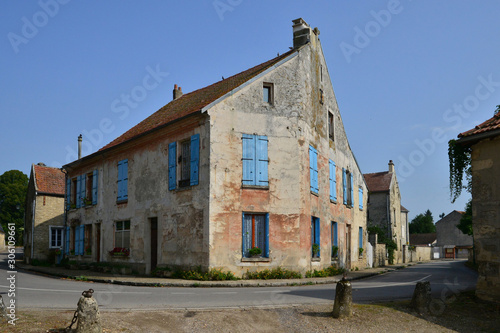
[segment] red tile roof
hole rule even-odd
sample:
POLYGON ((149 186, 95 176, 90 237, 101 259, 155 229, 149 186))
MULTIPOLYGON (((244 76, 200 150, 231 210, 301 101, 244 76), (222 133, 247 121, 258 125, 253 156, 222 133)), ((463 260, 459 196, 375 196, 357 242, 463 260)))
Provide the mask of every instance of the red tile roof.
POLYGON ((37 165, 33 165, 33 172, 34 172, 36 191, 49 194, 65 195, 65 175, 61 169, 50 167, 37 165))
POLYGON ((474 128, 465 132, 459 134, 458 137, 461 138, 469 137, 478 134, 489 132, 495 130, 500 130, 500 112, 499 112, 491 118, 482 123, 474 128))
POLYGON ((392 178, 392 174, 387 171, 383 172, 364 174, 364 176, 368 189, 370 192, 374 192, 389 191, 392 178))
POLYGON ((146 133, 162 127, 173 121, 184 117, 199 111, 203 108, 216 100, 269 68, 298 50, 294 49, 282 55, 235 75, 198 90, 185 94, 169 103, 107 145, 100 149, 99 151, 105 150, 135 138, 146 133))

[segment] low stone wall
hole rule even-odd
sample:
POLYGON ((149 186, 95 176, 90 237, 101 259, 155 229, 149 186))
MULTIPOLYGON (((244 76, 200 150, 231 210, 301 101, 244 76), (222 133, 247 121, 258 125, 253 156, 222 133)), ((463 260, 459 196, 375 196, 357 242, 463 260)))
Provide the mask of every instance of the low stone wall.
POLYGON ((413 262, 424 261, 428 261, 433 259, 433 249, 432 247, 424 246, 417 246, 411 247, 411 245, 406 253, 405 263, 406 262, 413 262))
POLYGON ((373 267, 377 267, 386 266, 387 264, 386 244, 377 244, 374 248, 374 254, 373 267))

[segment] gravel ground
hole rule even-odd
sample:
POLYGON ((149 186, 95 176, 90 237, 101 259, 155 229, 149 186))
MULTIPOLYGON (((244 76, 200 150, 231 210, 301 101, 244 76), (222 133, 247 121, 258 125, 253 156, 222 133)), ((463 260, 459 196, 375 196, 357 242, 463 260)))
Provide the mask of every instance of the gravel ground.
MULTIPOLYGON (((342 320, 331 318, 332 304, 309 305, 289 307, 258 309, 177 310, 101 312, 101 319, 104 332, 195 332, 199 333, 208 332, 270 332, 275 333, 284 332, 288 333, 297 332, 418 332, 500 332, 500 318, 499 307, 477 301, 472 293, 468 292, 449 300, 444 308, 444 312, 438 315, 421 315, 411 312, 408 308, 409 301, 376 305, 354 305, 354 313, 352 317, 342 320)), ((19 319, 14 327, 3 322, 0 327, 0 332, 50 332, 57 328, 64 328, 69 324, 73 315, 73 311, 34 310, 18 312, 19 319)))

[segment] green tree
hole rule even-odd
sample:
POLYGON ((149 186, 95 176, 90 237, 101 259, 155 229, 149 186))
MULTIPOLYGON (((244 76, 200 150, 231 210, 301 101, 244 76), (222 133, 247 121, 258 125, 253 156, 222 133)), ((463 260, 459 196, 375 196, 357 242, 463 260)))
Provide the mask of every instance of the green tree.
POLYGON ((14 223, 16 230, 16 242, 18 246, 23 244, 22 238, 24 230, 24 207, 28 184, 28 177, 20 171, 16 170, 10 170, 0 176, 0 222, 3 229, 7 232, 8 223, 14 223))
POLYGON ((430 210, 428 210, 423 214, 419 214, 410 222, 409 227, 409 231, 411 234, 428 233, 432 233, 436 232, 436 228, 433 219, 432 214, 430 210))
POLYGON ((472 220, 472 200, 469 200, 466 205, 465 215, 464 213, 457 227, 460 230, 465 234, 471 236, 473 235, 472 220))

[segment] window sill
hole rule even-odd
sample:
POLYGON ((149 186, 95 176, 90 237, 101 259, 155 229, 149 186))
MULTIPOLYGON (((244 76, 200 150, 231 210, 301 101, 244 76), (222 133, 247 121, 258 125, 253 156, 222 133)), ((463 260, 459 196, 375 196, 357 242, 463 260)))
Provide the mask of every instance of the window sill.
POLYGON ((241 262, 271 262, 271 259, 266 257, 248 258, 245 257, 241 259, 241 262))
POLYGON ((335 200, 330 199, 330 202, 334 204, 337 204, 337 201, 335 200))
POLYGON ((124 204, 128 203, 128 199, 123 199, 125 200, 117 200, 116 203, 117 205, 124 204))
POLYGON ((311 258, 311 261, 314 262, 320 262, 321 260, 321 258, 319 257, 315 257, 311 258))
POLYGON ((194 185, 193 186, 187 185, 189 186, 182 186, 182 187, 180 186, 174 189, 175 192, 180 192, 188 190, 191 190, 194 185))
POLYGON ((269 190, 269 186, 250 185, 242 185, 242 188, 244 189, 248 189, 265 190, 269 190))
POLYGON ((319 197, 319 193, 318 193, 311 191, 310 193, 315 196, 318 197, 319 197))

